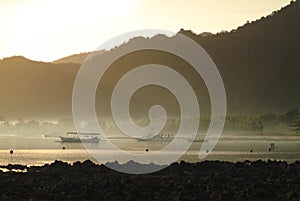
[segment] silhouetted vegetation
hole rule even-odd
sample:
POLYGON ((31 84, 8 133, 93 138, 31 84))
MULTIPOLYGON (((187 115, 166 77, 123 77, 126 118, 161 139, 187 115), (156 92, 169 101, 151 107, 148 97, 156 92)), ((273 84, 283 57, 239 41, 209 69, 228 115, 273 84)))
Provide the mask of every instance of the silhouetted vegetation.
MULTIPOLYGON (((299 134, 297 127, 300 127, 300 114, 298 109, 290 109, 285 113, 267 113, 255 115, 235 115, 227 116, 224 129, 224 133, 233 134, 253 134, 257 135, 270 134, 299 134), (293 129, 290 128, 292 124, 293 129)), ((21 134, 28 134, 39 135, 43 134, 50 135, 55 135, 57 136, 75 129, 72 118, 67 118, 56 121, 48 121, 26 120, 20 119, 17 121, 10 121, 0 115, 0 133, 12 134, 16 133, 21 134)), ((176 116, 167 119, 166 125, 163 131, 164 132, 175 134, 180 124, 180 117, 175 117, 176 116)), ((201 116, 200 123, 199 134, 207 133, 207 129, 210 123, 210 116, 201 116)), ((100 123, 104 129, 111 130, 116 129, 112 119, 103 119, 100 123)), ((149 119, 145 117, 140 117, 132 119, 138 126, 147 126, 149 123, 149 119)))
POLYGON ((290 124, 295 124, 300 123, 300 114, 298 113, 294 116, 295 112, 291 117, 291 111, 299 111, 296 109, 290 109, 285 113, 279 114, 272 113, 268 113, 257 115, 248 116, 246 115, 242 115, 230 116, 226 118, 225 131, 231 131, 242 132, 251 134, 252 133, 260 133, 285 134, 296 134, 290 128, 290 124))
POLYGON ((14 134, 35 135, 40 135, 44 134, 49 135, 57 135, 55 136, 61 135, 67 132, 67 131, 74 130, 74 126, 73 121, 72 119, 61 119, 57 121, 46 121, 30 120, 26 120, 20 119, 16 121, 10 121, 5 119, 5 117, 1 116, 0 116, 0 135, 3 134, 14 134))

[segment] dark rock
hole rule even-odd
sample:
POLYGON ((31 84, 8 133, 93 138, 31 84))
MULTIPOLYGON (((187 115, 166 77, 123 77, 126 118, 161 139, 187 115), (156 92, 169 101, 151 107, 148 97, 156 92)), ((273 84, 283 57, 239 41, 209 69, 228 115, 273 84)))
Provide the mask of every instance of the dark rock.
MULTIPOLYGON (((92 161, 76 162, 72 165, 61 161, 56 161, 49 165, 45 165, 41 167, 28 167, 28 172, 24 173, 8 172, 0 174, 0 200, 94 200, 194 200, 292 200, 299 201, 300 197, 299 191, 300 187, 300 163, 296 162, 291 164, 279 161, 269 161, 265 162, 260 160, 252 162, 248 161, 234 163, 215 161, 208 161, 196 163, 187 163, 183 161, 171 164, 168 168, 150 174, 132 175, 116 172, 107 168, 106 166, 94 164, 92 161)), ((155 164, 143 165, 131 161, 125 164, 120 164, 117 162, 108 163, 116 167, 125 169, 136 165, 137 171, 141 169, 155 164)), ((4 168, 17 169, 24 168, 23 166, 13 165, 9 165, 4 168)))

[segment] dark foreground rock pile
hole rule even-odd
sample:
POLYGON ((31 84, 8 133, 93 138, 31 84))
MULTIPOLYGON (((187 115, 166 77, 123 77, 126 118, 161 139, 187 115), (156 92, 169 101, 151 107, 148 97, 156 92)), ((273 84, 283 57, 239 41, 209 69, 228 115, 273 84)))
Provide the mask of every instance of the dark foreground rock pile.
POLYGON ((50 165, 46 165, 42 167, 28 167, 11 165, 6 169, 27 169, 27 172, 0 172, 0 200, 105 200, 109 201, 120 200, 205 200, 226 200, 230 201, 237 200, 266 200, 271 201, 282 200, 300 200, 300 162, 289 164, 285 162, 263 161, 258 161, 252 162, 248 161, 235 163, 225 162, 211 161, 195 163, 175 163, 167 168, 155 173, 142 175, 133 175, 121 173, 111 170, 103 165, 95 165, 91 161, 77 162, 72 165, 63 162, 57 161, 50 165))

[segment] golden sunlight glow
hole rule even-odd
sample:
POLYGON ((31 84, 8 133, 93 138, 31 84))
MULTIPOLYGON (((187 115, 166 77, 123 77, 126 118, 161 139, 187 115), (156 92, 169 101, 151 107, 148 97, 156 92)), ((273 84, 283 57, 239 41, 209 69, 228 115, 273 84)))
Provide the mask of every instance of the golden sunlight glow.
POLYGON ((226 5, 223 1, 213 0, 209 1, 205 0, 190 0, 186 1, 176 0, 171 1, 163 0, 92 0, 82 1, 60 0, 2 0, 0 3, 0 22, 1 26, 0 35, 0 58, 16 55, 23 55, 31 59, 37 60, 50 61, 72 54, 87 51, 92 51, 107 40, 117 35, 133 30, 150 28, 170 30, 176 32, 181 28, 190 29, 197 33, 206 31, 215 32, 232 29, 244 24, 248 20, 254 20, 270 13, 289 3, 290 0, 247 0, 243 1, 231 0, 226 1, 226 5))
POLYGON ((108 27, 112 28, 119 31, 117 27, 119 22, 121 24, 129 20, 131 14, 136 8, 138 4, 136 0, 120 0, 76 1, 61 1, 57 0, 51 1, 45 1, 30 0, 26 1, 7 1, 0 6, 0 21, 2 25, 2 29, 0 33, 0 56, 23 55, 33 59, 47 60, 53 60, 58 54, 62 56, 76 52, 89 51, 94 50, 100 43, 99 38, 108 37, 108 35, 113 34, 108 27), (94 41, 86 42, 92 38, 94 41), (63 47, 59 46, 63 44, 63 47))

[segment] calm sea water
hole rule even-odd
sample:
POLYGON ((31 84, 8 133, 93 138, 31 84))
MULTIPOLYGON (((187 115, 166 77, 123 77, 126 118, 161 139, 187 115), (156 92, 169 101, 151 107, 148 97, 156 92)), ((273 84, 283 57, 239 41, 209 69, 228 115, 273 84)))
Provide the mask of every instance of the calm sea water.
MULTIPOLYGON (((0 135, 0 164, 3 165, 9 164, 38 165, 42 165, 46 163, 51 163, 55 160, 62 160, 68 162, 83 161, 89 159, 97 163, 104 163, 110 161, 116 153, 116 151, 106 149, 101 141, 93 146, 101 151, 101 161, 96 161, 85 149, 80 143, 63 143, 56 137, 52 137, 42 138, 42 136, 35 136, 5 135, 0 135), (10 149, 14 150, 13 154, 8 153, 10 149)), ((216 160, 236 162, 236 161, 253 160, 263 159, 264 160, 270 159, 281 160, 292 162, 296 160, 300 160, 300 137, 294 136, 234 136, 226 135, 221 138, 212 153, 206 158, 203 160, 216 160), (271 143, 275 143, 275 150, 270 152, 268 149, 271 143), (250 150, 254 150, 251 154, 250 150)), ((110 141, 122 149, 134 153, 141 153, 145 151, 145 149, 154 150, 159 150, 168 144, 168 142, 140 142, 130 139, 114 139, 110 141)), ((193 144, 188 151, 180 160, 185 160, 191 162, 199 162, 198 155, 202 142, 193 143, 193 144)))

